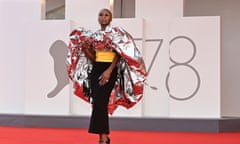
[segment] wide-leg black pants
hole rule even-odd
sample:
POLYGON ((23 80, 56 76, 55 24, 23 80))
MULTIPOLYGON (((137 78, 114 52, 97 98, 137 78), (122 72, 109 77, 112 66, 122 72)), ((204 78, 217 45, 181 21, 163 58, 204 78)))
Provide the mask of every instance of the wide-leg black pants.
POLYGON ((92 73, 90 77, 91 89, 91 96, 93 99, 93 107, 90 122, 89 129, 89 133, 102 134, 109 134, 109 123, 108 108, 109 98, 112 90, 115 84, 115 83, 117 76, 117 68, 116 68, 112 71, 111 76, 108 82, 104 85, 103 86, 99 85, 99 78, 104 71, 111 65, 111 63, 105 62, 97 62, 93 63, 93 68, 92 73))

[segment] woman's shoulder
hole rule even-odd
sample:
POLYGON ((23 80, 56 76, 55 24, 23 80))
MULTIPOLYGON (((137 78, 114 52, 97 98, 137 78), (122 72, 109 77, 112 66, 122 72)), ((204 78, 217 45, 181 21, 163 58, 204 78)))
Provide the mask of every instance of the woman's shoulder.
POLYGON ((124 32, 126 31, 123 27, 119 26, 114 26, 111 28, 115 31, 124 32))
POLYGON ((70 33, 70 37, 72 35, 77 35, 75 34, 85 36, 90 36, 94 33, 92 31, 87 29, 83 27, 76 27, 72 29, 70 33))

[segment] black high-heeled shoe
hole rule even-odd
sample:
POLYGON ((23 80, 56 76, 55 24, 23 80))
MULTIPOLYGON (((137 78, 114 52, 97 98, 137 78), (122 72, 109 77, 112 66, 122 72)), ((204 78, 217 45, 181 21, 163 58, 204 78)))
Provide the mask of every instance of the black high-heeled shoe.
POLYGON ((110 138, 108 136, 107 139, 106 144, 110 144, 110 138))
POLYGON ((107 136, 107 140, 103 141, 105 140, 101 140, 100 139, 99 144, 110 144, 110 138, 108 137, 107 136))

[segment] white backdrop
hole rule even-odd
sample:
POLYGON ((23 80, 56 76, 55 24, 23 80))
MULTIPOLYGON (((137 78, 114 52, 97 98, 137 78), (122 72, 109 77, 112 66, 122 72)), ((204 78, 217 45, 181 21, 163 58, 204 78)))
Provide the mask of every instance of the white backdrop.
MULTIPOLYGON (((114 19, 112 24, 124 27, 127 30, 137 39, 136 42, 143 54, 149 72, 149 76, 146 82, 150 85, 145 87, 143 101, 130 110, 118 109, 114 116, 135 117, 210 117, 220 117, 220 81, 219 77, 220 69, 220 45, 219 36, 220 38, 219 18, 213 17, 201 18, 181 18, 183 7, 183 1, 175 0, 151 0, 149 1, 136 1, 136 19, 114 19), (192 47, 178 39, 169 45, 171 39, 182 34, 193 40, 196 44, 197 52, 190 64, 196 69, 200 77, 201 81, 197 95, 184 101, 175 100, 170 97, 167 87, 168 84, 170 93, 183 95, 191 93, 196 86, 197 79, 192 70, 187 66, 184 67, 187 73, 181 73, 181 70, 177 71, 180 66, 171 69, 168 81, 166 80, 169 70, 173 64, 169 58, 186 58, 191 54, 192 47), (163 15, 155 15, 157 10, 163 15), (144 7, 150 3, 149 8, 144 7), (185 75, 189 76, 184 80, 185 75), (161 6, 159 7, 151 7, 152 6, 161 6)), ((5 23, 0 22, 0 27, 4 34, 0 32, 1 44, 1 66, 7 69, 1 73, 2 82, 1 80, 1 89, 0 101, 1 113, 19 113, 39 115, 69 115, 76 114, 82 116, 90 115, 90 106, 73 96, 71 87, 66 79, 65 67, 63 59, 66 53, 66 48, 68 41, 68 34, 72 28, 71 19, 77 25, 92 29, 97 29, 97 12, 104 7, 110 7, 107 0, 100 2, 96 0, 87 1, 79 0, 72 0, 66 1, 66 20, 44 21, 41 20, 41 5, 39 0, 0 0, 1 8, 0 10, 1 16, 5 23), (14 44, 10 38, 14 37, 17 31, 18 38, 14 44), (8 60, 9 65, 6 66, 6 59, 9 58, 6 54, 10 54, 13 58, 8 60), (7 10, 14 8, 19 13, 7 10), (86 7, 93 3, 98 3, 92 7, 86 7), (2 14, 8 12, 7 16, 2 14)))
POLYGON ((1 68, 0 77, 0 113, 11 113, 22 114, 24 113, 26 88, 25 83, 25 77, 26 71, 25 66, 26 66, 25 62, 26 48, 27 40, 26 35, 27 27, 29 27, 31 19, 28 19, 29 12, 34 15, 35 11, 31 11, 34 5, 30 0, 0 0, 0 47, 1 51, 0 56, 0 64, 1 68))
POLYGON ((170 90, 170 94, 173 98, 170 99, 170 117, 195 117, 204 118, 202 117, 211 118, 220 117, 220 48, 220 17, 188 17, 186 18, 182 18, 174 19, 170 26, 170 57, 172 61, 170 65, 171 69, 168 84, 170 90))
POLYGON ((29 29, 28 36, 28 41, 26 51, 26 95, 25 114, 45 114, 50 115, 69 114, 69 84, 66 71, 65 58, 67 54, 67 46, 68 36, 70 28, 70 21, 41 21, 33 23, 34 27, 29 29))

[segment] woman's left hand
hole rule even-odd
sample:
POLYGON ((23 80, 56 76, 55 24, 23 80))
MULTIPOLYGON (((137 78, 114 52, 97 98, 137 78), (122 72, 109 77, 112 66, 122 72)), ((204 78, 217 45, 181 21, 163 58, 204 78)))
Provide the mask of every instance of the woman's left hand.
POLYGON ((101 85, 105 85, 107 82, 108 84, 108 82, 110 78, 111 72, 108 68, 107 70, 105 70, 99 78, 100 79, 99 84, 101 85))

